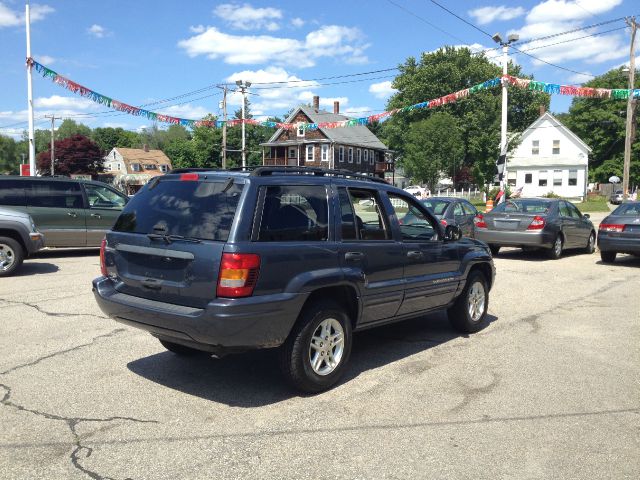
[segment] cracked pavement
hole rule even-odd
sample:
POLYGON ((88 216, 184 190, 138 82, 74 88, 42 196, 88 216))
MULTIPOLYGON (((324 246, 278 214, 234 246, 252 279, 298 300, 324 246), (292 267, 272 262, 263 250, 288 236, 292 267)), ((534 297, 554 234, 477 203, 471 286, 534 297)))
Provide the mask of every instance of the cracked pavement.
POLYGON ((497 280, 490 297, 490 324, 484 331, 465 337, 454 334, 442 313, 356 334, 349 373, 337 388, 316 396, 298 396, 281 382, 273 351, 255 352, 214 360, 206 356, 184 359, 165 351, 152 336, 106 319, 92 300, 90 281, 98 272, 96 251, 48 253, 26 262, 22 275, 0 279, 0 432, 0 470, 5 478, 17 479, 304 478, 371 479, 394 478, 475 479, 516 478, 539 479, 640 479, 640 258, 620 257, 615 265, 600 264, 598 255, 569 254, 555 262, 506 248, 496 260, 497 280))

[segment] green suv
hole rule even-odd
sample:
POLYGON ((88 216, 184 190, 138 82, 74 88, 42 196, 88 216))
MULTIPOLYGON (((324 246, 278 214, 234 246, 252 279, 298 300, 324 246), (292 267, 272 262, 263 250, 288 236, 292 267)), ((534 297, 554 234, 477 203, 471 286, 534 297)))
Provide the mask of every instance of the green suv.
POLYGON ((39 231, 45 235, 48 247, 99 247, 106 233, 113 225, 128 200, 127 196, 110 186, 100 182, 58 177, 34 177, 0 176, 0 206, 28 213, 33 219, 39 231))

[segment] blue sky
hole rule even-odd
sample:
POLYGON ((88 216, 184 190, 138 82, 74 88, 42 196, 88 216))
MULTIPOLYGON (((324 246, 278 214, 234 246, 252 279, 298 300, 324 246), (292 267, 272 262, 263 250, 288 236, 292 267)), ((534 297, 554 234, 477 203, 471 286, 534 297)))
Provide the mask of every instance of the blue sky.
MULTIPOLYGON (((258 83, 314 79, 394 68, 410 57, 448 45, 467 45, 479 51, 496 46, 490 38, 426 0, 362 0, 311 2, 278 1, 220 2, 197 0, 170 1, 130 0, 46 0, 32 4, 32 51, 34 59, 84 86, 131 105, 142 105, 200 90, 190 96, 145 107, 149 110, 195 120, 209 113, 220 115, 221 90, 210 86, 243 78, 256 84, 250 98, 255 116, 281 115, 318 94, 323 107, 331 110, 334 100, 340 100, 342 113, 363 116, 384 111, 394 71, 329 80, 262 85, 258 83)), ((579 72, 597 75, 628 61, 629 35, 623 20, 534 43, 527 40, 640 13, 638 1, 618 0, 473 1, 438 0, 443 5, 488 33, 520 33, 519 49, 541 47, 529 52, 540 59, 579 72)), ((25 55, 24 1, 0 0, 0 134, 17 136, 26 126, 27 115, 25 55)), ((93 127, 112 126, 134 130, 150 125, 149 121, 116 112, 105 112, 105 108, 66 90, 34 73, 34 88, 36 128, 47 128, 46 114, 68 117, 93 127)), ((556 68, 520 54, 512 57, 540 81, 578 85, 591 77, 556 68)), ((566 111, 571 99, 556 97, 552 101, 552 111, 566 111)), ((229 111, 237 109, 241 101, 237 95, 229 96, 229 111)))

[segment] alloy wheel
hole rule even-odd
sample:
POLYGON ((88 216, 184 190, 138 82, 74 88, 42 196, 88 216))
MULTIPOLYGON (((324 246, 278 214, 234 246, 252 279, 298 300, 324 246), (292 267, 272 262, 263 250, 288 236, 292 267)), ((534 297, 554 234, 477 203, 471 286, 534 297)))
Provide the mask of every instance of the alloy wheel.
POLYGON ((328 375, 335 370, 340 363, 342 359, 344 351, 344 329, 338 320, 333 318, 328 318, 319 323, 311 338, 309 349, 309 358, 311 366, 314 372, 320 376, 324 376, 328 375))
POLYGON ((479 281, 475 281, 471 287, 468 294, 468 308, 469 316, 473 322, 478 322, 484 313, 486 298, 484 285, 479 281))
POLYGON ((0 244, 0 271, 7 271, 11 268, 15 261, 15 254, 12 248, 5 244, 0 244))

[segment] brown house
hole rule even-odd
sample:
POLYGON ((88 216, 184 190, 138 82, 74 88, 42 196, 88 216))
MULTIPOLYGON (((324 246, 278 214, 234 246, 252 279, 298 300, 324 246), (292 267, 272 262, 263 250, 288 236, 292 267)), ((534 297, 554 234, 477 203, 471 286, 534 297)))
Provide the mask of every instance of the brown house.
POLYGON ((305 130, 302 125, 310 123, 339 122, 351 119, 339 113, 339 102, 335 101, 333 113, 319 109, 319 97, 314 95, 312 108, 304 105, 297 108, 287 119, 285 123, 302 124, 299 128, 293 130, 279 129, 266 143, 260 144, 263 148, 263 166, 285 166, 318 167, 330 169, 343 169, 358 173, 384 178, 384 172, 393 170, 393 161, 392 152, 364 125, 332 128, 319 128, 311 130, 305 130))
POLYGON ((160 150, 149 149, 146 145, 141 149, 114 147, 103 159, 104 173, 112 176, 115 184, 119 186, 128 193, 134 193, 138 190, 152 178, 156 176, 165 174, 172 169, 171 160, 160 150))

